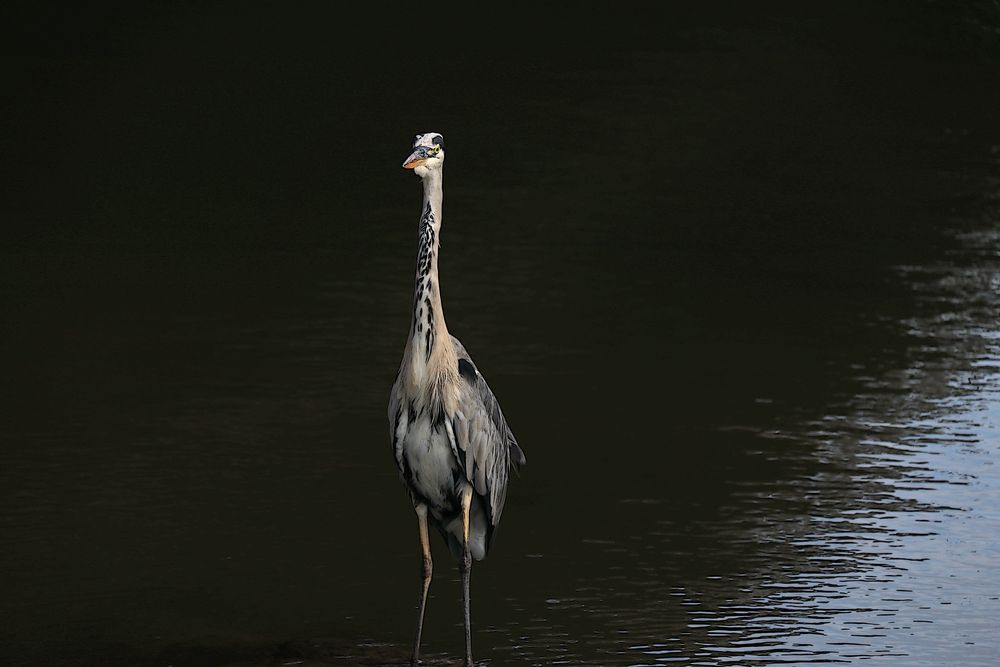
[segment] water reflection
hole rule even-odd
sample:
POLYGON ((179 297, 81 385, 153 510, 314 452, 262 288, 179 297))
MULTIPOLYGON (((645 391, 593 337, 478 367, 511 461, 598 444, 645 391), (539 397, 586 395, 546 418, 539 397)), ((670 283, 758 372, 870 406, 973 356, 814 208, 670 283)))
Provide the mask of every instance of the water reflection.
POLYGON ((927 267, 901 267, 897 273, 918 293, 921 315, 903 321, 909 341, 908 366, 855 378, 866 388, 821 418, 760 431, 752 427, 726 426, 721 431, 743 440, 739 447, 803 472, 769 480, 729 477, 726 504, 715 508, 709 520, 697 517, 698 503, 656 496, 621 499, 619 510, 631 519, 626 537, 580 540, 579 557, 594 566, 570 596, 547 599, 545 610, 526 623, 495 629, 500 635, 523 633, 522 641, 507 647, 510 664, 823 664, 872 659, 878 664, 941 665, 959 653, 964 664, 990 664, 998 649, 993 630, 1000 601, 1000 517, 995 504, 1000 492, 1000 476, 994 465, 1000 433, 1000 333, 995 329, 1000 302, 997 228, 965 232, 947 260, 927 267), (674 512, 668 505, 681 502, 683 510, 674 512))

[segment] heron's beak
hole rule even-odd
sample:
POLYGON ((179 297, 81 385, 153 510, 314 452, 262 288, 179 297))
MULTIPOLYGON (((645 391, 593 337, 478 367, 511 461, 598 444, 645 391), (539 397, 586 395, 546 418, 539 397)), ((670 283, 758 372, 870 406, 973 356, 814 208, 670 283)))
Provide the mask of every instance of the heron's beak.
POLYGON ((419 147, 405 160, 402 166, 407 169, 412 169, 421 165, 426 161, 427 157, 426 152, 426 148, 422 147, 419 147))

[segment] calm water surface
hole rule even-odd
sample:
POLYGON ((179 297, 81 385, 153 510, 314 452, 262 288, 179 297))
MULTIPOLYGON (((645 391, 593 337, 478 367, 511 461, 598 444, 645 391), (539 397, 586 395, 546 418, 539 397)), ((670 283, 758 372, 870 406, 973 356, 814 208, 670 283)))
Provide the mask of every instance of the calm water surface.
MULTIPOLYGON (((135 665, 402 664, 409 650, 418 576, 416 525, 392 463, 383 412, 408 325, 420 184, 398 167, 413 132, 440 129, 450 140, 441 267, 446 316, 495 389, 530 462, 511 490, 495 549, 473 575, 475 647, 489 665, 755 665, 868 662, 879 665, 993 665, 1000 654, 1000 173, 997 69, 974 57, 895 51, 878 34, 858 33, 846 53, 837 26, 805 19, 697 26, 671 22, 659 47, 587 56, 427 59, 439 74, 439 111, 398 104, 427 91, 392 59, 356 71, 321 50, 284 62, 208 46, 189 60, 177 54, 231 19, 201 14, 147 24, 144 37, 88 59, 28 58, 14 109, 25 130, 10 150, 22 163, 21 189, 8 208, 16 229, 2 253, 5 300, 0 529, 0 662, 6 665, 135 665), (338 160, 347 127, 355 156, 338 160)), ((435 541, 436 564, 424 640, 430 661, 444 664, 461 649, 460 588, 447 551, 435 541)))

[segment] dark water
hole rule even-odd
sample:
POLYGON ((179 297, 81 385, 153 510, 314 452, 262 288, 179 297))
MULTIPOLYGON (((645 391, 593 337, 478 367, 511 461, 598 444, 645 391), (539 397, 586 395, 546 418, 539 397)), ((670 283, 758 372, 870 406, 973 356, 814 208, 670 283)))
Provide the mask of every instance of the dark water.
MULTIPOLYGON (((511 21, 481 41, 443 36, 440 49, 412 49, 397 24, 359 50, 336 39, 346 29, 326 16, 228 7, 131 10, 106 21, 66 15, 9 56, 15 133, 5 150, 17 172, 5 209, 0 546, 0 663, 42 665, 400 664, 408 654, 417 589, 417 531, 390 454, 384 408, 408 324, 420 184, 399 167, 412 133, 437 129, 449 138, 441 274, 447 319, 491 382, 530 462, 511 490, 495 550, 473 573, 475 649, 487 665, 754 665, 869 662, 880 665, 991 665, 1000 652, 1000 150, 1000 68, 982 43, 985 14, 951 15, 929 2, 901 18, 896 9, 743 14, 686 11, 581 19, 560 35, 567 47, 543 49, 511 21), (595 49, 605 19, 613 39, 595 49)), ((460 655, 458 575, 438 542, 424 648, 433 659, 460 655)))

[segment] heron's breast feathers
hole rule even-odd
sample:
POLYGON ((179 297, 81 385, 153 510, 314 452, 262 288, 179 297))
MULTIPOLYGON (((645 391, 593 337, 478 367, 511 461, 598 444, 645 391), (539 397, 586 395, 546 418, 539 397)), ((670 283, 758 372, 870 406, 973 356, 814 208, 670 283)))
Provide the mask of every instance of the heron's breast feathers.
POLYGON ((441 337, 428 356, 408 353, 404 356, 402 372, 403 389, 406 399, 412 401, 431 412, 441 411, 450 418, 457 412, 460 392, 457 355, 448 337, 441 337))

